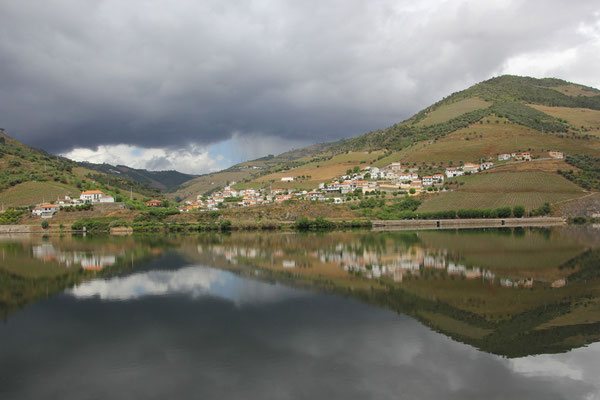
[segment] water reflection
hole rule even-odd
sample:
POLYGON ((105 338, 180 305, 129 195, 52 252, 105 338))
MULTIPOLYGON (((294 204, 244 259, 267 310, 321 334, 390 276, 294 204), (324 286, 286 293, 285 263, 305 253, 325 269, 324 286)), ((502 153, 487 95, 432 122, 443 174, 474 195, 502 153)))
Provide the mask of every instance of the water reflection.
POLYGON ((34 258, 40 259, 44 261, 56 261, 68 267, 74 265, 78 265, 85 270, 99 271, 100 270, 107 266, 111 266, 115 264, 118 256, 121 256, 125 253, 117 254, 102 255, 94 252, 89 253, 76 251, 61 251, 56 249, 52 243, 44 243, 42 244, 37 244, 32 246, 31 250, 34 258))
POLYGON ((185 266, 172 271, 156 270, 141 273, 137 273, 124 277, 118 277, 106 279, 98 279, 82 283, 66 292, 78 298, 86 298, 97 297, 103 300, 118 301, 134 300, 147 296, 188 296, 195 298, 206 296, 212 296, 229 300, 237 304, 257 304, 280 301, 305 295, 305 293, 279 284, 272 285, 258 281, 250 281, 218 269, 201 266, 185 266), (268 290, 264 289, 268 285, 268 290))
POLYGON ((599 398, 600 346, 600 253, 598 232, 569 228, 565 229, 370 233, 366 232, 338 232, 324 235, 268 234, 244 233, 227 235, 114 237, 20 237, 0 241, 0 306, 7 322, 0 326, 0 398, 191 398, 463 398, 599 398))

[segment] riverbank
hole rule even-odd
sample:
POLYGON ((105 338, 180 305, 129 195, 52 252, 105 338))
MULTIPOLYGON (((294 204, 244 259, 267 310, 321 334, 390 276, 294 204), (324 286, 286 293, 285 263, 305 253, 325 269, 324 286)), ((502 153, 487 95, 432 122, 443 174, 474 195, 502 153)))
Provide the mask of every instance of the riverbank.
MULTIPOLYGON (((449 219, 427 220, 385 220, 363 221, 327 221, 328 225, 325 230, 343 230, 355 228, 370 229, 374 231, 404 230, 494 228, 509 227, 546 227, 567 225, 568 221, 561 217, 532 217, 530 218, 500 218, 478 219, 449 219)), ((259 223, 250 224, 246 223, 217 223, 206 225, 195 223, 179 223, 175 224, 161 223, 123 227, 116 227, 87 231, 107 233, 114 235, 127 235, 136 232, 188 232, 211 231, 234 231, 301 230, 295 224, 288 221, 269 221, 263 224, 259 223)), ((29 233, 41 234, 52 233, 82 233, 86 230, 74 229, 69 226, 58 226, 50 225, 45 229, 37 225, 0 225, 0 234, 29 233)))
POLYGON ((567 225, 567 219, 560 217, 534 217, 530 218, 501 218, 479 219, 450 219, 428 220, 378 220, 372 222, 372 231, 393 230, 432 229, 458 229, 481 228, 520 227, 535 227, 558 226, 567 225))

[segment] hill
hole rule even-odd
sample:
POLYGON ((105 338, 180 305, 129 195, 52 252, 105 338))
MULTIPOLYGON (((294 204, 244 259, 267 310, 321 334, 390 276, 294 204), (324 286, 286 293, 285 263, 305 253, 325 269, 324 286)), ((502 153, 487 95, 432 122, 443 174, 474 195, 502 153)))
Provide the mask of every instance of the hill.
POLYGON ((44 151, 27 146, 15 140, 2 131, 0 135, 0 201, 3 207, 20 206, 29 206, 62 198, 66 195, 79 195, 83 190, 94 189, 102 190, 118 199, 132 197, 139 198, 160 196, 159 192, 147 186, 134 181, 126 177, 116 177, 97 171, 82 167, 77 163, 66 158, 52 155, 44 151))
MULTIPOLYGON (((310 189, 344 174, 347 169, 366 166, 385 167, 394 162, 401 162, 404 168, 414 168, 424 175, 443 172, 446 167, 485 161, 497 161, 498 154, 528 152, 536 159, 548 158, 548 151, 564 152, 571 159, 584 157, 593 160, 600 156, 600 90, 554 78, 539 79, 514 76, 500 76, 477 84, 460 92, 454 93, 417 113, 408 119, 385 129, 370 132, 357 137, 329 144, 324 151, 300 158, 291 163, 268 166, 259 174, 244 177, 244 182, 236 187, 299 189, 310 189), (282 182, 281 177, 294 177, 294 182, 282 182)), ((453 194, 444 193, 422 205, 423 209, 438 209, 435 203, 459 204, 458 198, 468 196, 471 200, 469 206, 521 201, 533 208, 547 201, 561 201, 582 196, 581 189, 557 174, 558 170, 578 169, 564 163, 561 168, 549 163, 544 173, 522 170, 510 174, 461 178, 464 185, 453 194), (510 184, 519 173, 520 196, 498 195, 500 188, 510 184), (475 191, 482 194, 479 199, 467 194, 475 191)), ((582 179, 562 173, 570 180, 580 184, 582 179)), ((582 184, 583 188, 596 190, 594 185, 582 184)), ((598 181, 597 177, 587 177, 588 182, 598 181)))
POLYGON ((572 124, 567 120, 550 115, 531 106, 562 107, 578 109, 600 110, 600 90, 552 78, 538 79, 526 77, 510 76, 500 76, 477 84, 463 91, 457 92, 426 108, 407 120, 383 130, 374 131, 352 139, 340 141, 334 148, 340 150, 378 149, 385 148, 400 150, 414 143, 425 140, 436 140, 460 129, 468 127, 490 116, 505 118, 511 123, 527 127, 541 132, 571 134, 586 136, 586 129, 572 124))
POLYGON ((196 175, 182 173, 174 170, 160 171, 149 171, 145 169, 136 169, 123 165, 114 166, 106 163, 101 164, 97 164, 85 162, 79 162, 80 165, 88 169, 105 173, 110 175, 122 177, 124 176, 143 185, 146 185, 162 192, 166 192, 197 177, 196 175))

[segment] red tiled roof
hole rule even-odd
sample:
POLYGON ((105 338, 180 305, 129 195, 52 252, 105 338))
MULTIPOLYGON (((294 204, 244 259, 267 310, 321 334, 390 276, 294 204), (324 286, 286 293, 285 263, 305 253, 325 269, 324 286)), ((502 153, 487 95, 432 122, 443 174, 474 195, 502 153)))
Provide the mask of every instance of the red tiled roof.
POLYGON ((89 194, 104 194, 104 192, 97 190, 90 190, 82 192, 82 195, 89 194))

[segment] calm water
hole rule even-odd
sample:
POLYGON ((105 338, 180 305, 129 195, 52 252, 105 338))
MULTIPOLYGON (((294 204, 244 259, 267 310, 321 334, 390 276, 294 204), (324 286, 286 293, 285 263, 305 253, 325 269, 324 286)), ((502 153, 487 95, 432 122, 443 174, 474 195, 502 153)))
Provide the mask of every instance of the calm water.
POLYGON ((75 237, 4 236, 0 238, 0 399, 210 398, 291 399, 301 398, 452 399, 600 399, 600 231, 585 227, 581 228, 398 232, 340 232, 324 234, 258 233, 189 236, 75 237))

